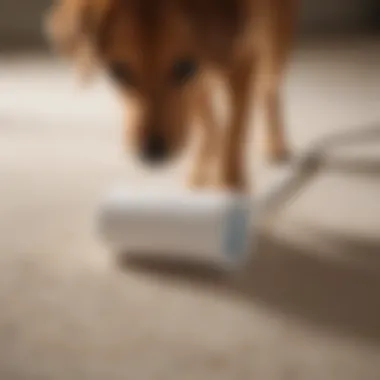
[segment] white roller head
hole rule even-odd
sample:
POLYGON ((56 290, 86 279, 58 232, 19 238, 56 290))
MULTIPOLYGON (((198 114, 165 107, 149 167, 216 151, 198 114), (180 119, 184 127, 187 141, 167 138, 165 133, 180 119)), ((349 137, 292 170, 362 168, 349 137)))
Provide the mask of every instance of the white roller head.
POLYGON ((99 232, 116 253, 155 253, 179 256, 184 255, 188 258, 195 257, 224 264, 231 268, 239 267, 244 264, 251 253, 257 238, 253 234, 266 220, 267 224, 278 210, 295 197, 299 191, 318 171, 318 163, 313 155, 307 155, 278 173, 263 187, 262 191, 256 192, 254 202, 248 195, 211 191, 196 192, 184 189, 174 189, 150 187, 144 189, 134 189, 125 185, 116 186, 104 199, 101 203, 98 222, 99 232))
POLYGON ((183 189, 176 190, 151 188, 145 189, 133 189, 126 186, 119 186, 108 194, 101 205, 99 216, 99 232, 113 251, 127 253, 158 253, 178 256, 183 255, 213 261, 235 267, 244 263, 251 251, 251 234, 252 218, 251 201, 248 196, 212 191, 197 192, 183 189))

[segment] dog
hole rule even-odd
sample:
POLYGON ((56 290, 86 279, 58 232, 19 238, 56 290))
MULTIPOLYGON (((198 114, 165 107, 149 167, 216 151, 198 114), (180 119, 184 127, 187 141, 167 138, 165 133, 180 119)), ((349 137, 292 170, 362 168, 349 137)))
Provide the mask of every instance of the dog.
POLYGON ((195 129, 198 137, 188 181, 191 186, 199 187, 215 185, 234 191, 247 191, 248 186, 245 154, 250 110, 253 105, 252 89, 261 81, 266 120, 266 149, 269 160, 278 161, 285 159, 289 154, 282 115, 282 104, 281 88, 288 56, 291 49, 297 10, 297 0, 56 0, 48 11, 45 23, 48 37, 59 52, 76 62, 86 76, 97 66, 106 72, 128 108, 133 103, 137 109, 135 121, 126 123, 128 140, 141 161, 150 166, 156 167, 177 157, 189 143, 195 129), (229 95, 230 113, 224 129, 219 125, 212 104, 212 91, 208 79, 214 74, 224 83, 229 95))

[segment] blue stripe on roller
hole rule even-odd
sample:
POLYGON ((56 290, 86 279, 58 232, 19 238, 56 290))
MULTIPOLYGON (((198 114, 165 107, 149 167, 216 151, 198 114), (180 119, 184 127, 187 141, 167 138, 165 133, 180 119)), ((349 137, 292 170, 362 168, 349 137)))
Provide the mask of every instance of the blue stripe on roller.
POLYGON ((248 241, 250 237, 249 230, 250 220, 250 216, 249 209, 243 205, 237 205, 231 209, 226 218, 225 231, 223 242, 223 252, 229 259, 234 261, 242 258, 246 255, 248 247, 248 241))

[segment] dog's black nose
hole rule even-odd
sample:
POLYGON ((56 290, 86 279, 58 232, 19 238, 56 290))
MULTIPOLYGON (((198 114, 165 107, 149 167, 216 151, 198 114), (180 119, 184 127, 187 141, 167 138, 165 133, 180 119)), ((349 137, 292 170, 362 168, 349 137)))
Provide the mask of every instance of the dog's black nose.
POLYGON ((156 134, 152 134, 147 136, 143 143, 142 152, 142 160, 150 164, 157 164, 163 162, 167 158, 168 152, 167 146, 164 140, 160 135, 156 134))

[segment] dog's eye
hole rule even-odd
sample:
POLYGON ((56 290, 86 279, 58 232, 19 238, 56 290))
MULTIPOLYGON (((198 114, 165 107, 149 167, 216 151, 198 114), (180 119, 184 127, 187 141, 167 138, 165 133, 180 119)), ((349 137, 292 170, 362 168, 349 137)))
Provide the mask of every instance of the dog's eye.
POLYGON ((185 82, 196 74, 198 67, 197 63, 194 60, 190 59, 183 59, 176 61, 173 66, 173 70, 172 73, 175 84, 181 84, 185 83, 185 82))
POLYGON ((133 87, 136 86, 136 82, 132 72, 131 71, 127 64, 123 62, 114 62, 109 65, 108 69, 109 73, 113 80, 114 80, 119 84, 125 86, 129 86, 133 87))

